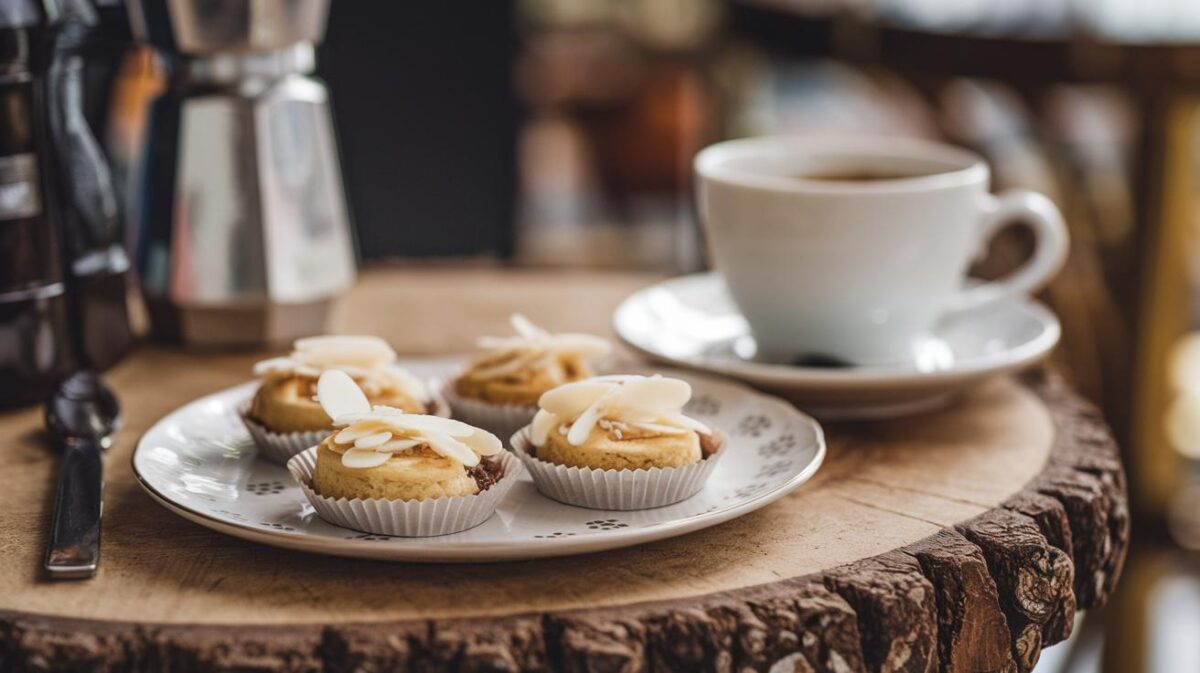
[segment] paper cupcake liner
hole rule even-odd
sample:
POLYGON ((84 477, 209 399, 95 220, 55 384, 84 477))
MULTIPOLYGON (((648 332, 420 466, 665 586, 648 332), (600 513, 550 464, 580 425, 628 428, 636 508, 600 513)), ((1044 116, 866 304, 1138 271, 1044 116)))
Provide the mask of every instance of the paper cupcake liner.
POLYGON ((427 537, 445 535, 463 531, 481 524, 490 518, 523 471, 520 461, 506 451, 496 455, 502 466, 502 477, 488 489, 476 495, 448 497, 424 500, 355 499, 324 497, 313 490, 311 484, 316 463, 317 447, 313 446, 288 460, 287 467, 299 484, 320 518, 334 525, 374 534, 404 537, 427 537))
POLYGON ((532 446, 529 427, 525 427, 512 436, 512 448, 531 475, 539 492, 550 498, 570 505, 603 510, 634 510, 654 508, 677 503, 694 495, 701 490, 725 450, 721 450, 695 464, 680 467, 625 470, 567 467, 539 459, 529 453, 532 446))
POLYGON ((502 439, 510 437, 520 429, 531 422, 538 409, 535 405, 499 404, 469 398, 459 395, 453 386, 459 372, 455 372, 444 380, 440 388, 441 394, 448 403, 455 419, 491 432, 502 439))
POLYGON ((283 433, 273 432, 249 416, 250 403, 248 402, 238 409, 242 420, 259 450, 259 456, 279 465, 285 465, 292 457, 305 450, 318 444, 329 435, 330 430, 310 431, 283 433))
MULTIPOLYGON (((249 415, 250 401, 246 401, 239 409, 239 415, 259 450, 259 456, 279 465, 286 465, 291 458, 303 451, 322 442, 331 433, 332 428, 313 431, 282 433, 271 431, 249 415)), ((450 406, 437 390, 431 390, 431 399, 434 404, 433 415, 449 418, 451 414, 450 406)))

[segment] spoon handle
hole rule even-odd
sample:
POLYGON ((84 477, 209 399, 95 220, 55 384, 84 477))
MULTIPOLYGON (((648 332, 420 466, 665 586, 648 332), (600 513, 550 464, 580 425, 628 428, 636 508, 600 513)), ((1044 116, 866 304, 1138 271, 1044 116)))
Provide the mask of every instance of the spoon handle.
POLYGON ((54 515, 45 563, 45 567, 51 579, 79 579, 93 576, 98 566, 103 486, 102 450, 99 444, 91 440, 71 439, 65 448, 60 468, 54 515))

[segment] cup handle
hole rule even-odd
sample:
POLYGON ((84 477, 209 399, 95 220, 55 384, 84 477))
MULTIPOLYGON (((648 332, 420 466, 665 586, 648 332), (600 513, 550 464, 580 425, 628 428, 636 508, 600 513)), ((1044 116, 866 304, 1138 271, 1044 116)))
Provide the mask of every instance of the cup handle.
POLYGON ((1032 294, 1050 280, 1063 267, 1069 248, 1069 235, 1060 211, 1050 199, 1040 193, 1024 190, 1010 190, 996 196, 988 195, 980 221, 978 237, 981 248, 1001 229, 1019 222, 1029 223, 1037 239, 1033 255, 1026 263, 1004 278, 976 285, 961 292, 951 301, 950 310, 957 311, 978 307, 1010 296, 1032 294))

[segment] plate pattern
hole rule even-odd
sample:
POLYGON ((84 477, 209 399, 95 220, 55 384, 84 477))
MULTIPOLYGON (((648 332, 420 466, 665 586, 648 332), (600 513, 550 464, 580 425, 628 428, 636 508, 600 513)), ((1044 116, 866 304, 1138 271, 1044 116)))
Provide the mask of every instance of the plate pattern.
MULTIPOLYGON (((133 457, 134 471, 142 485, 156 500, 182 516, 225 533, 273 545, 339 555, 413 561, 495 561, 572 554, 626 546, 682 534, 726 521, 768 504, 806 481, 818 468, 825 452, 820 425, 783 401, 751 391, 741 385, 691 374, 638 366, 623 371, 660 371, 689 380, 695 392, 686 412, 727 434, 727 452, 702 491, 686 501, 657 509, 623 512, 606 512, 562 505, 538 494, 527 474, 523 475, 493 517, 474 529, 435 538, 396 538, 340 528, 319 519, 286 469, 257 457, 256 450, 236 411, 253 392, 253 382, 222 391, 181 407, 156 423, 142 438, 133 457)), ((461 363, 457 359, 403 363, 420 377, 435 378, 461 363)))

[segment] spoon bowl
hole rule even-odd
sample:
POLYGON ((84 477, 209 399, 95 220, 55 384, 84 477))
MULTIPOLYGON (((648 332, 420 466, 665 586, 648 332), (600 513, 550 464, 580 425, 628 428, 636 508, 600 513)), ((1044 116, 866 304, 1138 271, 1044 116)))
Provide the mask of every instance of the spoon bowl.
POLYGON ((67 378, 56 388, 46 405, 45 420, 47 428, 55 440, 64 448, 74 441, 83 439, 95 441, 105 450, 111 443, 111 437, 119 428, 122 420, 119 404, 114 394, 93 371, 81 371, 67 378))

